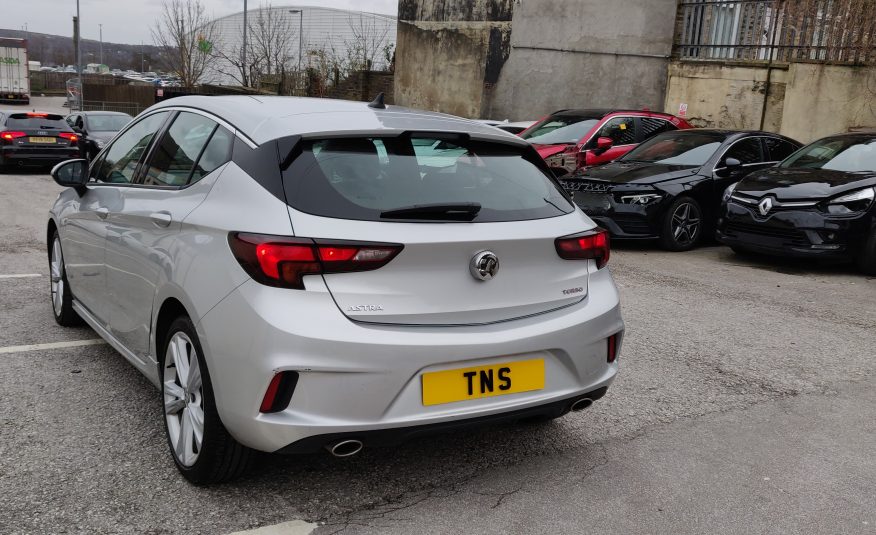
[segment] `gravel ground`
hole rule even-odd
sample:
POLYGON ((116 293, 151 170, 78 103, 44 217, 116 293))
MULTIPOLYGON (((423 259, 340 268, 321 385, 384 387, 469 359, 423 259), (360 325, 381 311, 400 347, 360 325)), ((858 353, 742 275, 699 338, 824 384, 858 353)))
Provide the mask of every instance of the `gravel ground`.
POLYGON ((415 441, 396 449, 375 449, 343 462, 324 455, 300 457, 265 456, 250 476, 232 484, 205 489, 189 486, 177 474, 166 449, 157 391, 118 355, 104 345, 3 354, 2 347, 97 338, 89 328, 61 329, 51 318, 44 240, 46 211, 60 189, 42 172, 0 176, 0 275, 42 273, 42 278, 0 278, 0 523, 0 533, 224 533, 298 519, 320 523, 319 532, 458 532, 755 533, 874 533, 876 514, 874 348, 876 344, 876 283, 846 267, 826 267, 737 256, 724 247, 709 246, 690 253, 670 254, 643 245, 618 247, 609 264, 621 290, 628 330, 621 358, 621 374, 607 396, 588 410, 549 424, 493 428, 415 441))

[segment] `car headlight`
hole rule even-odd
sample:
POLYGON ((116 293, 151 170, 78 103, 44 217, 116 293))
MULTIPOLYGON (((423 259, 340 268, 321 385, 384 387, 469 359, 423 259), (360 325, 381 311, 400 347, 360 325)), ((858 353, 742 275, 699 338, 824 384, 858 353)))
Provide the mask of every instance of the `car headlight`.
POLYGON ((832 199, 828 203, 827 208, 829 213, 839 215, 850 214, 867 210, 873 202, 876 197, 876 188, 871 187, 856 191, 852 193, 832 199))
POLYGON ((659 201, 662 197, 661 195, 653 193, 649 193, 645 194, 640 194, 620 195, 620 202, 623 204, 646 205, 659 201))
POLYGON ((739 182, 732 184, 726 188, 723 194, 722 201, 724 203, 726 203, 730 198, 734 192, 739 183, 739 182))

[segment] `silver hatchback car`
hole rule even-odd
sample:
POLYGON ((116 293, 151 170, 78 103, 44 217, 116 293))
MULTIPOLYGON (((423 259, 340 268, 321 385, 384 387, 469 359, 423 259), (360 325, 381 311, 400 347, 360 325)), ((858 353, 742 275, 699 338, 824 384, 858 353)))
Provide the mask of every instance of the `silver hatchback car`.
POLYGON ((336 456, 354 455, 364 446, 395 444, 413 436, 487 422, 554 418, 586 407, 604 394, 615 376, 623 329, 618 293, 608 270, 609 237, 571 202, 535 150, 523 140, 485 125, 441 114, 346 101, 275 97, 180 97, 150 107, 108 143, 90 165, 82 159, 58 164, 51 174, 65 189, 50 210, 47 229, 53 307, 56 321, 65 326, 84 320, 161 390, 169 447, 182 474, 195 484, 230 480, 245 470, 254 451, 302 453, 327 449, 336 456))

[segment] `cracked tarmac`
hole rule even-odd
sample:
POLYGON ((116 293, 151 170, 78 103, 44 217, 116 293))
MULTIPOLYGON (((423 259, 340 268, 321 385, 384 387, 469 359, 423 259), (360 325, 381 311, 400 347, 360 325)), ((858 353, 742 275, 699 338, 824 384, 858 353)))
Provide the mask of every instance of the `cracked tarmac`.
MULTIPOLYGON (((369 449, 347 461, 324 456, 265 457, 251 475, 233 484, 203 489, 189 486, 178 475, 166 451, 157 392, 106 345, 0 355, 0 529, 0 533, 222 533, 299 519, 321 523, 317 533, 505 533, 538 532, 581 533, 873 533, 876 526, 874 351, 876 344, 876 282, 844 267, 826 267, 738 256, 723 247, 711 246, 683 254, 663 253, 643 244, 613 250, 610 265, 621 291, 628 330, 621 356, 621 374, 606 396, 589 409, 548 424, 503 426, 421 439, 394 449, 369 449)), ((45 273, 44 225, 46 210, 59 190, 44 173, 0 176, 5 188, 0 200, 0 274, 45 273)), ((48 279, 0 279, 0 347, 96 338, 88 328, 64 330, 53 323, 48 296, 48 279)))

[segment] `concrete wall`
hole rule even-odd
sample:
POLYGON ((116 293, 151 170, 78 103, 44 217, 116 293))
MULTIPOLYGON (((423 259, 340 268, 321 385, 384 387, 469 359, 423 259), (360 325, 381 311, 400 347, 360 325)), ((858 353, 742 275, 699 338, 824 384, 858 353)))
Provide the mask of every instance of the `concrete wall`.
POLYGON ((666 70, 671 52, 676 14, 676 0, 625 0, 621 2, 606 0, 544 0, 523 2, 516 7, 513 14, 510 55, 504 66, 484 115, 491 118, 519 120, 534 119, 561 108, 580 107, 646 107, 656 110, 662 109, 666 84, 666 70))
POLYGON ((787 93, 785 99, 785 111, 781 133, 805 142, 827 135, 854 130, 876 128, 876 67, 855 67, 809 64, 792 64, 789 74, 787 93))
MULTIPOLYGON (((664 109, 671 113, 678 113, 681 103, 688 104, 687 119, 696 126, 738 129, 760 129, 764 103, 768 69, 764 66, 734 66, 726 64, 672 62, 669 67, 669 78, 664 109)), ((787 77, 787 68, 773 68, 770 77, 770 88, 764 129, 775 132, 781 129, 787 77)))
POLYGON ((676 13, 676 0, 527 0, 400 0, 399 7, 398 44, 396 59, 396 99, 399 104, 442 111, 471 117, 520 120, 533 119, 560 108, 579 107, 647 107, 660 110, 664 101, 668 59, 671 52, 676 13))
MULTIPOLYGON (((778 132, 803 142, 808 142, 827 135, 862 128, 876 128, 876 68, 839 66, 802 63, 793 63, 788 66, 774 67, 770 76, 770 86, 763 129, 778 132)), ((697 126, 739 129, 760 129, 766 94, 767 67, 759 66, 704 63, 674 62, 670 65, 665 107, 668 111, 676 113, 681 103, 688 103, 688 119, 697 126)))
POLYGON ((396 58, 395 98, 398 104, 470 117, 480 117, 485 95, 485 87, 491 76, 495 79, 507 54, 514 0, 400 0, 396 58))

